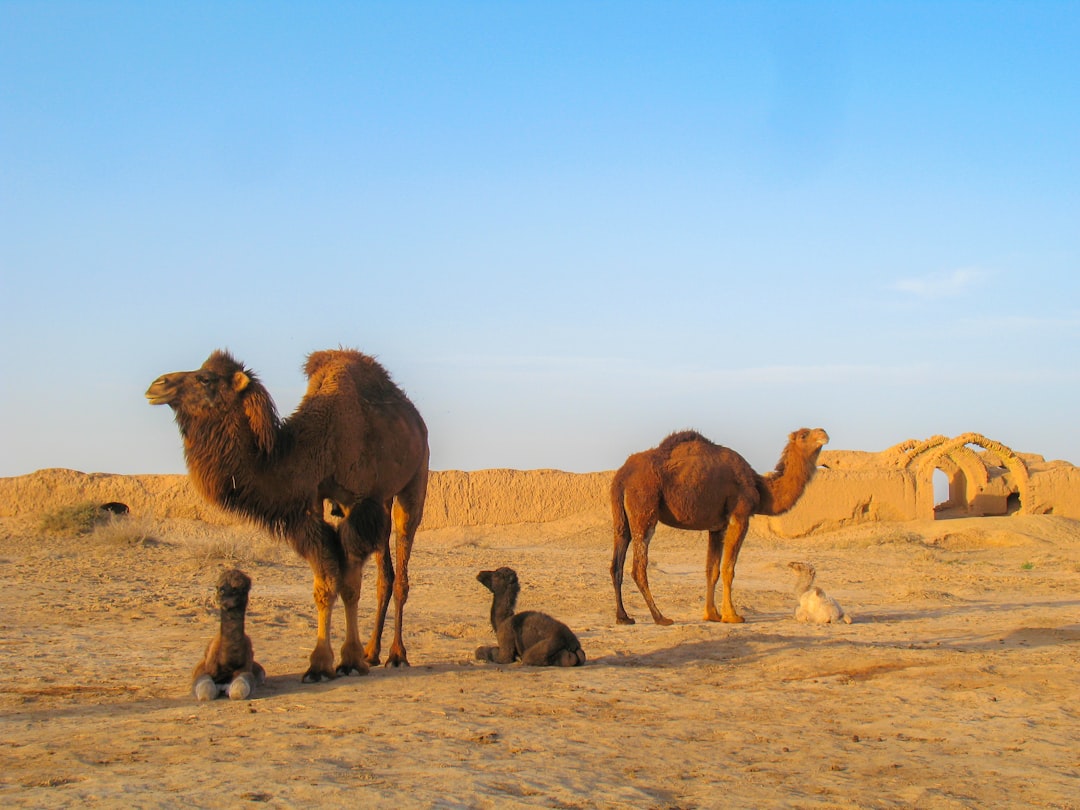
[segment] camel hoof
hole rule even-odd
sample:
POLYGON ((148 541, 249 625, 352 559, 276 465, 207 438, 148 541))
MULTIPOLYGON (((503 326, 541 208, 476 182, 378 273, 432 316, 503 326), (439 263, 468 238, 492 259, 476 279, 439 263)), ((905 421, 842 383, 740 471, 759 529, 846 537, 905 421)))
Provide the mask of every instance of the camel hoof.
POLYGON ((746 620, 740 615, 736 614, 732 614, 730 615, 726 615, 722 617, 722 621, 726 623, 742 623, 746 620))
POLYGON ((312 667, 306 672, 302 678, 302 683, 319 683, 324 680, 328 681, 336 678, 335 674, 319 669, 312 667))
POLYGON ((616 620, 617 624, 628 625, 632 625, 636 624, 635 619, 626 615, 622 616, 617 616, 616 620))
POLYGON ((385 667, 390 668, 407 667, 411 666, 405 656, 397 656, 391 655, 386 662, 385 667))
POLYGON ((662 616, 654 618, 655 624, 662 626, 670 626, 674 624, 674 620, 672 620, 662 616))
POLYGON ((369 673, 369 666, 364 662, 348 664, 343 662, 336 668, 336 676, 340 677, 354 675, 363 676, 369 673))

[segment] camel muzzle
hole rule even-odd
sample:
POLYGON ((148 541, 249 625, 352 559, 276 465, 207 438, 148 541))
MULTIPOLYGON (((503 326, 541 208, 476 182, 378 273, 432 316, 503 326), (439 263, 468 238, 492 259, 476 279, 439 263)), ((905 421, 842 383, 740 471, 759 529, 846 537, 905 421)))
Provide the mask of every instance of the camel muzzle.
POLYGON ((170 404, 174 401, 177 391, 177 387, 172 375, 167 374, 157 378, 145 392, 145 396, 151 405, 157 405, 170 404))

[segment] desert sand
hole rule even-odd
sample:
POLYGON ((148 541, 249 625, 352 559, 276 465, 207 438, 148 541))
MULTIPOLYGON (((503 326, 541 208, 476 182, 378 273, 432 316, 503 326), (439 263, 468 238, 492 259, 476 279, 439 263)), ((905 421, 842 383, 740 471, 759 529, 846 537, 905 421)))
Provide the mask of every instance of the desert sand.
MULTIPOLYGON (((603 504, 555 520, 427 527, 418 536, 410 568, 412 593, 404 614, 410 666, 308 686, 299 682, 316 635, 310 571, 287 548, 246 525, 136 510, 123 530, 107 525, 83 535, 41 529, 42 503, 15 504, 13 483, 0 522, 0 663, 0 801, 4 806, 197 807, 271 806, 653 808, 1080 807, 1080 596, 1080 522, 1059 516, 1029 515, 861 525, 801 538, 781 538, 755 522, 743 548, 735 582, 735 604, 748 620, 742 625, 703 622, 705 540, 701 534, 660 528, 652 544, 650 578, 657 601, 675 625, 656 627, 629 577, 623 592, 636 626, 616 625, 610 576, 611 529, 603 504), (543 609, 567 623, 578 635, 590 660, 584 668, 544 669, 476 662, 474 648, 495 642, 488 620, 490 594, 475 580, 478 570, 514 566, 523 582, 519 609, 543 609), (246 627, 270 679, 247 701, 195 702, 189 675, 218 626, 212 588, 222 568, 241 567, 254 579, 246 627), (813 562, 818 583, 855 618, 850 626, 796 623, 792 560, 813 562)), ((369 634, 375 588, 370 570, 361 604, 362 631, 369 634)), ((335 613, 335 647, 341 643, 343 617, 335 613)), ((468 492, 469 498, 507 497, 499 493, 468 492)))

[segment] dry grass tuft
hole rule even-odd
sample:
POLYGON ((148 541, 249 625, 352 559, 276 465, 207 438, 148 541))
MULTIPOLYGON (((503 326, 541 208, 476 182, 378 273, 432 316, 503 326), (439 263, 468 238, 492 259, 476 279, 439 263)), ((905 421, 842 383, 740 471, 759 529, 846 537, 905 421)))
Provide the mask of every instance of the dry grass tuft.
POLYGON ((79 535, 91 533, 99 523, 103 522, 105 515, 96 503, 84 502, 75 505, 60 507, 43 515, 39 522, 39 529, 43 532, 56 535, 79 535))
POLYGON ((221 528, 192 539, 189 545, 190 557, 197 567, 202 568, 221 565, 240 566, 259 564, 272 564, 281 562, 289 551, 285 544, 270 537, 264 532, 240 525, 221 528))
POLYGON ((93 538, 104 544, 114 546, 127 546, 134 547, 151 545, 158 542, 155 523, 150 518, 141 516, 137 517, 126 515, 113 515, 105 512, 105 517, 98 522, 93 531, 93 538))

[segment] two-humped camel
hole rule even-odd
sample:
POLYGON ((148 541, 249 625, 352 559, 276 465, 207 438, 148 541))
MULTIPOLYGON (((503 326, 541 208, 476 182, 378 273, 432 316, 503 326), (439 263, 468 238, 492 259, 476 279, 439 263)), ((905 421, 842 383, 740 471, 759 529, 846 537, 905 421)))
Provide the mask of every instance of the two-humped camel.
POLYGON ((258 523, 285 540, 310 564, 314 574, 314 597, 318 612, 317 641, 303 680, 309 682, 355 672, 363 674, 380 659, 381 641, 391 590, 395 599, 395 632, 386 665, 409 665, 402 636, 403 609, 409 592, 408 564, 415 533, 421 520, 426 493, 429 454, 426 425, 415 407, 375 360, 355 350, 316 351, 307 358, 308 391, 294 413, 280 420, 271 397, 253 373, 225 351, 215 351, 198 370, 164 374, 145 393, 151 403, 171 406, 182 437, 189 474, 197 490, 210 501, 258 523), (374 631, 365 650, 359 639, 357 608, 364 562, 374 552, 378 561, 377 610, 374 631), (345 606, 345 638, 336 670, 331 642, 331 612, 339 595, 345 606), (334 526, 324 519, 324 499, 333 502, 344 518, 334 526), (396 535, 396 575, 390 553, 391 524, 396 535))
POLYGON ((680 529, 708 531, 709 537, 706 570, 707 578, 705 620, 742 623, 743 619, 736 611, 730 597, 736 562, 753 514, 778 515, 790 509, 798 500, 816 471, 818 454, 829 439, 825 430, 804 428, 791 433, 774 472, 759 476, 737 452, 713 443, 694 430, 671 434, 656 448, 631 455, 615 475, 610 489, 615 541, 610 573, 615 591, 616 619, 621 625, 635 622, 626 612, 621 594, 626 551, 633 542, 634 551, 632 575, 656 623, 666 625, 673 623, 662 615, 651 594, 647 572, 649 544, 658 522, 680 529), (722 610, 715 606, 715 585, 722 575, 722 610))

